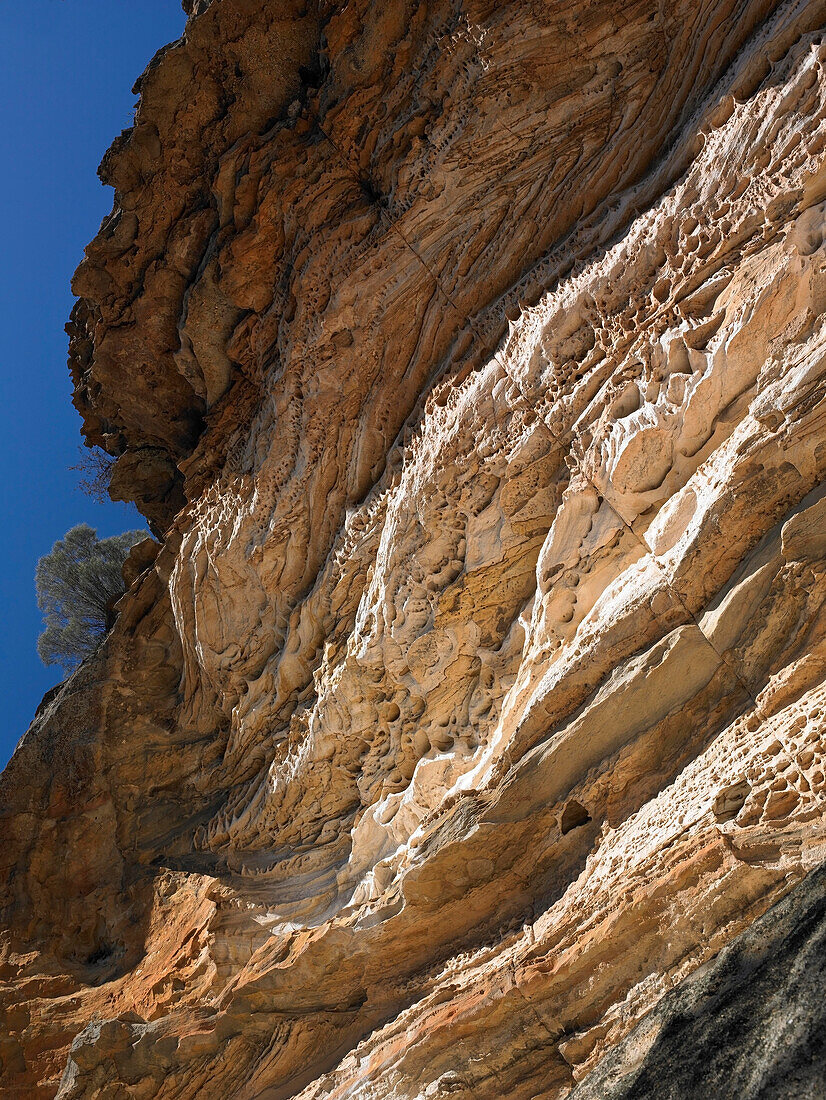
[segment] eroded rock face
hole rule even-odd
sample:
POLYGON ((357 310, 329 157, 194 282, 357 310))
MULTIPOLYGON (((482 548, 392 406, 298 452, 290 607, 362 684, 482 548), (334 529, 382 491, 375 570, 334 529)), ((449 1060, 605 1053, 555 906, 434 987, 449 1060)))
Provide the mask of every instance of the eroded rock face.
POLYGON ((572 4, 315 4, 215 0, 192 5, 185 38, 160 52, 142 78, 136 126, 116 140, 100 170, 116 191, 115 207, 76 275, 70 361, 87 438, 117 454, 115 494, 135 499, 165 543, 123 597, 119 622, 102 649, 45 703, 3 776, 2 1081, 8 1095, 79 1097, 559 1097, 594 1086, 639 1020, 825 858, 826 550, 826 3, 738 0, 572 4))
POLYGON ((570 1095, 571 1100, 629 1100, 653 1096, 686 1097, 693 1095, 738 1096, 746 1100, 769 1097, 793 1100, 819 1100, 826 1092, 826 1012, 820 979, 826 959, 826 872, 821 866, 706 966, 663 998, 624 1041, 570 1095))

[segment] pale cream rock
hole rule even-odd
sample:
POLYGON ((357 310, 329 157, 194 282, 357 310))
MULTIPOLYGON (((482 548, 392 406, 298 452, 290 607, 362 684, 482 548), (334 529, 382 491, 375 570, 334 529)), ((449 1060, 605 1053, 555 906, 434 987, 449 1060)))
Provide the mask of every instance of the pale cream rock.
POLYGON ((11 1095, 92 1097, 564 1098, 672 987, 698 969, 826 856, 824 819, 826 670, 826 327, 826 4, 803 0, 611 5, 282 5, 216 0, 194 4, 186 35, 146 71, 136 126, 107 153, 102 174, 116 186, 116 207, 77 273, 71 353, 87 437, 119 454, 115 487, 139 501, 165 545, 132 584, 108 643, 42 710, 3 779, 2 1085, 11 1095))

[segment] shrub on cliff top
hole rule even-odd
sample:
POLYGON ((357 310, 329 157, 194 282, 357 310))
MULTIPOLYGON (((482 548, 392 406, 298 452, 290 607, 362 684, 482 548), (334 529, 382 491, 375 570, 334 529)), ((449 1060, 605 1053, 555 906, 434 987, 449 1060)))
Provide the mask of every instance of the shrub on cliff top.
POLYGON ((86 523, 72 528, 38 563, 35 576, 38 605, 43 614, 45 628, 38 640, 38 652, 45 665, 60 664, 67 675, 90 654, 115 622, 113 606, 124 590, 121 568, 132 546, 147 537, 146 531, 134 530, 111 538, 98 539, 96 531, 86 523))

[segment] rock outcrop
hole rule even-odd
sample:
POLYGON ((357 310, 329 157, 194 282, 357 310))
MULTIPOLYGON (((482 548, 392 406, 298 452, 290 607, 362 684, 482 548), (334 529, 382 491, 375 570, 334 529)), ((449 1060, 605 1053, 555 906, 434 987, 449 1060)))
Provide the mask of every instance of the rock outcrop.
MULTIPOLYGON (((821 1018, 808 985, 775 981, 760 952, 793 969, 820 955, 814 928, 826 849, 826 62, 826 0, 708 0, 542 3, 197 0, 182 39, 158 52, 140 81, 136 124, 115 141, 99 169, 116 202, 75 276, 70 363, 86 439, 115 455, 112 495, 136 501, 164 545, 133 580, 108 640, 41 708, 2 778, 0 1049, 3 1096, 81 1098, 498 1098, 695 1095, 687 1084, 723 1013, 728 1065, 740 1067, 768 1012, 796 1014, 795 1033, 776 1058, 816 1090, 795 1059, 816 1051, 821 1018), (749 966, 784 995, 763 1006, 747 990, 749 966)), ((785 1096, 766 1055, 751 1082, 715 1077, 718 1097, 785 1096)))
POLYGON ((629 1100, 651 1096, 680 1097, 693 1095, 786 1098, 790 1100, 818 1100, 826 1094, 826 1011, 820 978, 826 961, 826 875, 822 868, 814 872, 703 969, 666 996, 605 1061, 570 1096, 570 1100, 629 1100))

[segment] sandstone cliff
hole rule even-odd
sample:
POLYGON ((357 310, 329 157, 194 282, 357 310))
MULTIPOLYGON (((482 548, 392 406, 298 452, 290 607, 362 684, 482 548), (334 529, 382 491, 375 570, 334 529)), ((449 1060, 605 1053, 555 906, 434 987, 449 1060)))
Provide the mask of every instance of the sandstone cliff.
POLYGON ((153 563, 138 562, 115 629, 94 657, 45 701, 2 778, 0 1045, 2 1096, 81 1098, 370 1098, 692 1097, 718 1019, 731 1020, 720 1075, 704 1077, 703 1096, 779 1096, 797 1071, 802 1095, 826 1096, 808 987, 759 974, 774 996, 772 1027, 795 1015, 800 1031, 761 1050, 759 1074, 741 1070, 769 1009, 746 991, 761 951, 799 969, 814 957, 826 840, 826 317, 826 0, 653 0, 548 2, 196 0, 183 39, 159 51, 140 80, 136 124, 116 140, 99 168, 116 201, 75 276, 70 363, 86 439, 116 455, 112 494, 138 502, 162 545, 153 563), (722 967, 718 1002, 701 992, 705 964, 722 967))

